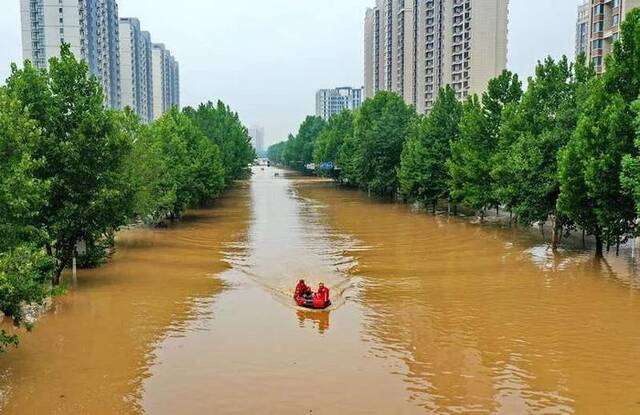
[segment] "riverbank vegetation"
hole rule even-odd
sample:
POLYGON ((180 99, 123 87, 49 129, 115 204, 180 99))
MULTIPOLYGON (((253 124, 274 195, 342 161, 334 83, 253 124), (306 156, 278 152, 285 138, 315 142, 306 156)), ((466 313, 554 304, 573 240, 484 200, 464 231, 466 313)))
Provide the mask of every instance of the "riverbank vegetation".
MULTIPOLYGON (((145 125, 128 109, 116 111, 105 108, 102 90, 95 77, 90 76, 85 62, 76 60, 67 45, 63 45, 60 57, 51 59, 48 69, 38 69, 27 61, 21 69, 14 65, 5 86, 0 86, 0 208, 3 214, 0 220, 0 311, 17 326, 25 324, 24 305, 42 303, 60 283, 63 270, 77 257, 80 265, 95 266, 102 262, 117 230, 123 226, 142 221, 153 225, 177 218, 187 209, 208 204, 236 181, 250 175, 249 165, 255 157, 247 131, 235 113, 222 103, 205 103, 196 108, 172 109, 150 125, 145 125)), ((17 336, 0 329, 0 352, 9 344, 17 344, 17 336)))
POLYGON ((459 101, 454 90, 448 86, 441 90, 429 114, 420 115, 393 92, 379 92, 354 112, 346 111, 325 122, 317 118, 311 135, 307 129, 308 117, 297 135, 271 147, 267 155, 274 162, 301 169, 313 159, 319 172, 323 173, 321 166, 330 166, 337 181, 379 195, 397 197, 409 202, 418 202, 435 210, 437 202, 446 201, 451 208, 460 205, 476 210, 482 221, 488 209, 507 209, 518 223, 529 226, 535 223, 552 223, 551 247, 557 251, 563 235, 577 228, 594 237, 597 257, 603 256, 605 247, 616 247, 639 234, 640 190, 640 30, 640 10, 632 10, 623 23, 620 37, 606 61, 606 73, 597 77, 593 65, 582 56, 572 63, 565 57, 558 60, 548 58, 539 63, 524 89, 518 76, 507 71, 490 81, 484 94, 459 101), (304 141, 304 152, 299 145, 300 136, 304 141))

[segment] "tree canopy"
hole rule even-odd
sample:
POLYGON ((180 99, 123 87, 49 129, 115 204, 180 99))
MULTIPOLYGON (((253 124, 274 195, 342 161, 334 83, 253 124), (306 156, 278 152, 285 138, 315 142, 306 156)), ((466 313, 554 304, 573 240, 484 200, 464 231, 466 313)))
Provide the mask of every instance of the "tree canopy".
MULTIPOLYGON (((77 61, 66 44, 61 47, 60 57, 51 59, 47 69, 37 69, 28 60, 20 70, 15 64, 5 86, 0 87, 0 208, 3 212, 0 222, 0 311, 17 325, 25 324, 24 305, 40 303, 55 290, 51 287, 60 284, 62 271, 77 257, 79 266, 96 266, 106 259, 107 249, 113 246, 114 235, 120 227, 137 221, 158 224, 167 218, 176 219, 187 209, 207 205, 236 180, 246 178, 255 155, 245 127, 240 123, 238 115, 221 102, 215 107, 210 103, 201 105, 198 110, 173 108, 150 125, 145 125, 128 109, 117 111, 107 109, 100 84, 90 75, 85 61, 77 61)), ((0 333, 0 352, 9 344, 17 344, 17 336, 2 329, 0 333)))

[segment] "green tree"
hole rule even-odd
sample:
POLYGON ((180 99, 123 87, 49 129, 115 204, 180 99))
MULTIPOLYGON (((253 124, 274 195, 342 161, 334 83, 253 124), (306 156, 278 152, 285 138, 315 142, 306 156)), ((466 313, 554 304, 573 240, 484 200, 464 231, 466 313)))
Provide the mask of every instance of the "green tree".
POLYGON ((600 258, 603 254, 603 244, 618 244, 636 233, 636 211, 631 191, 637 178, 633 171, 633 164, 638 156, 638 148, 633 145, 636 134, 633 121, 637 116, 634 104, 640 94, 640 74, 638 70, 640 59, 640 8, 628 13, 621 27, 620 40, 614 43, 613 51, 606 60, 606 71, 602 78, 594 81, 589 85, 588 94, 581 105, 578 126, 561 158, 560 167, 561 192, 558 204, 559 209, 596 238, 596 256, 600 258), (627 161, 623 172, 623 159, 627 161))
POLYGON ((313 161, 318 165, 324 162, 331 162, 335 164, 337 161, 339 151, 343 144, 346 137, 353 135, 353 125, 354 119, 353 112, 349 110, 345 110, 331 117, 327 123, 326 127, 318 137, 315 143, 313 155, 313 161))
POLYGON ((560 188, 558 177, 558 153, 568 142, 577 124, 577 104, 587 82, 593 75, 593 71, 585 65, 584 58, 572 66, 565 57, 557 62, 550 58, 537 65, 535 76, 529 80, 529 85, 519 104, 505 110, 503 115, 499 150, 494 161, 493 177, 497 188, 496 193, 504 204, 514 211, 519 222, 526 225, 551 220, 553 232, 552 239, 552 249, 557 250, 559 243, 562 229, 569 224, 568 216, 558 213, 556 206, 560 188))
POLYGON ((129 136, 132 146, 131 152, 127 156, 125 160, 125 169, 127 180, 134 189, 133 209, 134 217, 150 223, 157 223, 169 215, 176 198, 175 188, 170 185, 171 177, 171 168, 167 163, 158 140, 155 140, 150 128, 140 122, 137 116, 130 111, 126 110, 119 115, 119 123, 121 131, 129 136))
POLYGON ((592 83, 590 96, 583 105, 578 126, 570 142, 560 156, 560 175, 561 191, 558 203, 559 209, 588 233, 596 237, 596 256, 601 257, 603 253, 603 243, 618 243, 634 228, 635 214, 633 199, 622 191, 620 180, 622 157, 633 152, 633 141, 628 132, 628 126, 633 122, 621 94, 606 94, 600 79, 592 83))
POLYGON ((459 133, 459 124, 462 113, 462 104, 458 101, 455 91, 448 86, 439 91, 438 96, 429 115, 420 119, 410 131, 406 146, 403 151, 398 176, 400 184, 400 192, 406 199, 432 204, 434 212, 436 204, 439 199, 449 197, 449 184, 450 180, 447 162, 451 156, 451 143, 457 141, 459 133))
POLYGON ((61 57, 51 59, 49 71, 35 69, 28 61, 22 70, 14 65, 6 86, 9 95, 21 102, 30 116, 41 129, 42 135, 34 147, 34 158, 44 161, 36 170, 34 177, 51 182, 46 206, 34 220, 34 225, 46 231, 50 239, 46 244, 47 252, 56 258, 56 270, 53 281, 57 285, 63 269, 70 264, 78 241, 94 242, 126 223, 131 214, 132 189, 125 179, 123 161, 131 146, 126 136, 118 130, 113 112, 105 110, 101 89, 95 78, 89 76, 86 63, 77 61, 71 52, 69 46, 65 44, 61 50, 61 57))
POLYGON ((482 103, 484 114, 487 119, 490 137, 491 141, 497 144, 499 137, 500 128, 502 124, 502 117, 504 109, 508 104, 518 104, 523 95, 522 84, 517 74, 514 74, 505 69, 499 76, 489 81, 486 92, 482 96, 482 103))
POLYGON ((280 164, 284 163, 283 153, 285 149, 286 145, 286 140, 281 142, 273 145, 268 148, 267 154, 267 158, 272 162, 280 164))
POLYGON ((175 108, 166 113, 151 126, 150 133, 153 137, 154 144, 163 156, 162 164, 169 167, 167 175, 162 178, 162 187, 168 191, 167 199, 173 203, 167 209, 171 218, 179 217, 187 207, 196 207, 209 202, 219 195, 224 187, 224 177, 225 173, 217 145, 207 139, 198 127, 191 121, 190 117, 180 112, 175 108))
POLYGON ((479 99, 474 95, 466 100, 463 106, 463 113, 459 125, 459 139, 451 142, 451 157, 447 163, 449 171, 449 185, 452 201, 460 202, 480 212, 481 221, 484 219, 486 207, 496 204, 492 194, 492 183, 490 179, 491 166, 491 158, 495 146, 494 137, 491 136, 488 117, 486 117, 479 99))
POLYGON ((24 114, 18 101, 7 96, 5 89, 0 87, 0 212, 0 252, 11 249, 24 241, 41 242, 46 241, 46 234, 36 226, 36 220, 39 215, 46 205, 49 188, 49 181, 34 177, 35 172, 43 164, 43 160, 34 159, 33 154, 34 149, 41 137, 36 123, 31 120, 24 114))
POLYGON ((495 194, 495 185, 491 175, 493 167, 493 158, 498 148, 499 134, 504 109, 508 104, 518 103, 522 95, 521 83, 517 75, 505 70, 501 75, 489 81, 487 90, 482 96, 482 105, 477 97, 471 97, 464 103, 462 116, 459 126, 460 132, 458 140, 451 143, 451 158, 448 164, 450 179, 449 185, 452 201, 460 202, 480 212, 481 220, 483 220, 486 208, 500 206, 495 194))
POLYGON ((305 165, 313 162, 313 152, 316 140, 323 131, 327 123, 321 117, 315 116, 307 116, 300 126, 296 136, 289 135, 283 155, 285 163, 291 167, 300 169, 304 169, 305 165))
MULTIPOLYGON (((633 196, 636 206, 636 212, 640 214, 640 157, 630 154, 626 154, 623 160, 623 170, 622 172, 621 181, 623 188, 633 196)), ((635 152, 637 153, 640 148, 640 99, 634 102, 632 107, 633 111, 636 116, 634 125, 636 130, 635 145, 635 152)))
MULTIPOLYGON (((37 247, 27 244, 20 244, 12 249, 0 253, 0 310, 6 317, 10 318, 15 326, 25 325, 24 305, 43 304, 45 299, 51 294, 50 283, 54 266, 53 259, 37 247)), ((5 351, 7 346, 12 345, 18 346, 18 335, 7 333, 4 329, 0 329, 0 352, 5 351)), ((32 325, 28 324, 26 328, 30 329, 32 325)))
POLYGON ((378 93, 372 98, 365 101, 355 116, 354 125, 354 139, 357 147, 356 154, 352 157, 357 164, 358 184, 364 189, 370 192, 381 195, 394 195, 398 188, 398 181, 396 170, 399 163, 404 143, 406 139, 408 130, 415 117, 415 110, 406 104, 400 96, 394 93, 382 91, 378 93))
POLYGON ((220 152, 221 160, 224 167, 225 186, 231 186, 235 180, 247 178, 250 173, 250 165, 256 157, 247 129, 242 124, 237 113, 233 112, 229 107, 220 101, 215 105, 211 102, 203 103, 196 109, 185 107, 184 112, 209 140, 217 146, 220 152))
MULTIPOLYGON (((24 304, 41 303, 50 291, 47 283, 51 277, 52 263, 49 258, 39 247, 46 239, 46 233, 34 226, 35 219, 46 205, 49 188, 48 181, 38 179, 33 175, 42 162, 33 158, 32 154, 34 147, 41 138, 37 125, 25 115, 19 103, 7 96, 5 88, 0 87, 0 210, 2 214, 0 218, 0 312, 13 321, 14 325, 19 326, 24 323, 24 304)), ((0 352, 4 351, 9 344, 17 345, 18 337, 0 329, 0 352)))

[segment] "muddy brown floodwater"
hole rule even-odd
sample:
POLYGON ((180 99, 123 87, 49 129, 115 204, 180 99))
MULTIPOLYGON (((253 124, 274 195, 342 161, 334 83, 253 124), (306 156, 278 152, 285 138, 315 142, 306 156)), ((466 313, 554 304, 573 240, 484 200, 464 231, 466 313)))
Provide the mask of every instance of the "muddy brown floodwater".
POLYGON ((409 207, 371 200, 357 192, 336 189, 331 183, 297 177, 269 168, 255 169, 253 178, 227 195, 212 209, 190 212, 183 222, 164 230, 136 229, 120 233, 114 260, 100 269, 81 272, 68 294, 55 300, 52 310, 41 319, 32 333, 23 334, 20 347, 0 356, 0 413, 7 414, 178 414, 220 413, 329 414, 499 413, 506 414, 640 414, 640 280, 632 253, 597 263, 579 249, 552 256, 538 237, 525 231, 475 225, 467 221, 412 212, 409 207), (335 305, 325 313, 295 309, 290 296, 295 280, 302 276, 314 284, 323 281, 331 287, 335 305))

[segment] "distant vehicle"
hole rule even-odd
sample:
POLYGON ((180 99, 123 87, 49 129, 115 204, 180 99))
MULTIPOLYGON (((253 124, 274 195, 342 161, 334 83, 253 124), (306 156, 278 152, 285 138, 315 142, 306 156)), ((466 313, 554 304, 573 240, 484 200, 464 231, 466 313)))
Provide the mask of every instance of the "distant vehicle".
POLYGON ((277 171, 275 174, 274 172, 274 177, 279 177, 280 175, 279 171, 278 173, 277 171))

